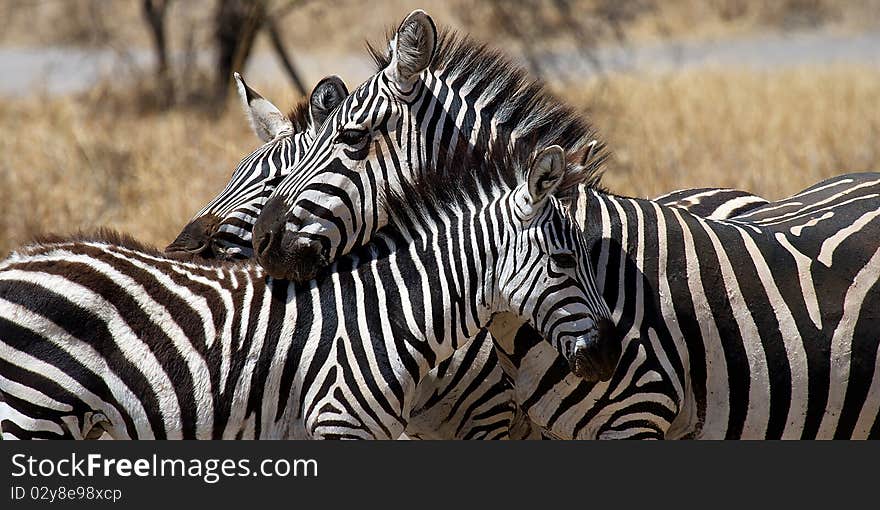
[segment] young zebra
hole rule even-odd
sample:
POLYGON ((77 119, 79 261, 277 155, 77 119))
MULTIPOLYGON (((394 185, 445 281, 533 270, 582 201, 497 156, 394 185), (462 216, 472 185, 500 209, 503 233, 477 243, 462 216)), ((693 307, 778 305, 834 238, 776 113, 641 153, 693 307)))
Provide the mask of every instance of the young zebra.
MULTIPOLYGON (((559 359, 532 353, 547 348, 527 330, 504 342, 514 354, 523 352, 514 390, 533 421, 562 437, 728 438, 877 437, 880 378, 877 354, 880 300, 880 220, 880 177, 876 173, 845 176, 821 183, 787 200, 757 208, 728 221, 705 219, 657 202, 612 196, 593 185, 584 187, 576 201, 577 220, 588 239, 591 260, 614 318, 625 335, 622 356, 608 383, 581 383, 549 366, 559 359)), ((418 10, 405 19, 390 43, 390 56, 379 55, 380 71, 351 94, 327 121, 298 167, 276 188, 253 227, 256 256, 269 273, 295 278, 305 276, 374 235, 392 213, 379 199, 386 189, 396 189, 431 172, 445 173, 449 159, 446 149, 461 135, 475 148, 488 139, 515 146, 536 140, 539 145, 558 143, 578 157, 590 141, 584 124, 499 55, 463 37, 437 32, 429 16, 418 10)), ((588 363, 597 357, 575 350, 586 363, 573 365, 574 372, 596 378, 600 371, 588 363)), ((571 358, 570 346, 555 346, 571 358)))
MULTIPOLYGON (((307 101, 297 105, 287 117, 273 104, 248 86, 237 72, 234 76, 242 105, 256 135, 264 144, 240 163, 230 181, 216 197, 196 214, 165 252, 173 254, 187 253, 210 257, 243 259, 250 258, 252 225, 265 200, 276 184, 294 167, 313 139, 317 126, 347 95, 345 84, 335 77, 328 77, 318 83, 307 101)), ((409 438, 436 439, 521 439, 539 437, 536 429, 514 402, 511 385, 500 366, 489 333, 483 330, 466 348, 458 350, 434 369, 419 383, 406 433, 409 438)))
POLYGON ((224 437, 395 438, 404 431, 418 380, 472 337, 498 313, 511 313, 535 326, 542 336, 556 342, 607 345, 608 311, 595 288, 590 267, 575 262, 587 256, 583 237, 555 196, 570 193, 571 176, 559 147, 550 147, 529 161, 518 153, 499 159, 505 163, 473 171, 463 166, 454 178, 467 186, 451 192, 428 179, 386 199, 396 208, 392 222, 368 244, 336 262, 322 278, 302 285, 269 278, 248 263, 226 264, 176 260, 121 239, 48 241, 18 251, 0 265, 0 416, 4 438, 93 438, 105 432, 114 438, 219 438, 224 437), (452 255, 453 246, 472 254, 466 259, 452 255))

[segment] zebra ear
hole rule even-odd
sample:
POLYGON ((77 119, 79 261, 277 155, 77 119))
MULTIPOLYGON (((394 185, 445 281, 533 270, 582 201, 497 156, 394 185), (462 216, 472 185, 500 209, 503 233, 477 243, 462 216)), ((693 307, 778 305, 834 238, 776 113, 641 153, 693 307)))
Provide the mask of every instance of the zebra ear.
POLYGON ((437 41, 437 29, 431 17, 422 10, 415 10, 403 20, 390 44, 392 57, 391 62, 386 71, 402 90, 406 90, 411 87, 421 72, 428 68, 435 54, 437 41))
POLYGON ((324 78, 318 83, 310 94, 309 101, 312 129, 316 131, 324 122, 330 114, 348 95, 348 91, 346 86, 340 77, 333 75, 324 78))
POLYGON ((244 110, 252 129, 258 138, 264 142, 271 141, 281 134, 288 132, 293 132, 292 122, 274 105, 248 86, 244 81, 240 74, 236 72, 234 76, 238 93, 244 110))
POLYGON ((527 188, 532 207, 537 205, 554 192, 563 179, 565 172, 565 152, 559 145, 553 145, 542 150, 535 157, 527 175, 527 188))

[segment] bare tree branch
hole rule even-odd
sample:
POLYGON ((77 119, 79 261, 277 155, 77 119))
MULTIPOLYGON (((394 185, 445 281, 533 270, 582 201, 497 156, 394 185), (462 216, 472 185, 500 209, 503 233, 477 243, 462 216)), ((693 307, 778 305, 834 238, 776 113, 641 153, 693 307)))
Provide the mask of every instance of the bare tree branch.
POLYGON ((165 23, 166 14, 172 0, 144 0, 142 12, 150 30, 154 46, 157 61, 156 76, 160 89, 159 99, 161 107, 168 107, 173 103, 174 95, 173 80, 170 71, 165 23))
POLYGON ((266 0, 218 0, 217 8, 215 12, 215 39, 217 46, 217 65, 215 69, 215 109, 219 111, 224 107, 231 83, 232 72, 242 68, 250 55, 255 38, 265 19, 266 7, 266 0))
POLYGON ((286 50, 275 20, 269 16, 266 20, 266 27, 268 31, 272 45, 281 63, 294 85, 300 95, 304 97, 307 96, 308 92, 298 72, 294 66, 286 50))

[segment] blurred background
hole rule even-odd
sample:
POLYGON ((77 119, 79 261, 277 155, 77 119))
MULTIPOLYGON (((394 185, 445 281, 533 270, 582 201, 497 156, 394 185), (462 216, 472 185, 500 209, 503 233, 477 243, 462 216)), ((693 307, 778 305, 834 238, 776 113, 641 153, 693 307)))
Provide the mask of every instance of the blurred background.
POLYGON ((833 174, 880 169, 880 0, 483 0, 386 1, 250 0, 0 0, 0 257, 37 234, 110 226, 162 247, 172 240, 190 217, 222 188, 238 161, 258 146, 231 89, 231 72, 240 69, 249 83, 283 110, 289 108, 325 74, 340 74, 352 89, 373 72, 364 41, 382 44, 386 33, 414 8, 425 8, 441 26, 453 27, 505 50, 590 119, 613 152, 603 181, 615 193, 648 197, 685 187, 726 186, 745 189, 771 199, 784 197, 833 174))

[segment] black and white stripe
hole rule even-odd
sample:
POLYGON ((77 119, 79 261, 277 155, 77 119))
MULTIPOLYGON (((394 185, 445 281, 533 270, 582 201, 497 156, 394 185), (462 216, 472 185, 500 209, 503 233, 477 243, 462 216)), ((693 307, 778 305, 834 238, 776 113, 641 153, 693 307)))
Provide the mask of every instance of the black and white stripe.
MULTIPOLYGON (((581 189, 574 199, 581 227, 590 240, 591 258, 616 322, 626 337, 623 354, 610 384, 572 384, 570 375, 549 369, 552 363, 515 375, 517 399, 534 421, 561 437, 874 437, 877 433, 878 381, 876 325, 878 264, 878 204, 874 173, 827 181, 782 202, 716 214, 729 220, 703 218, 659 202, 616 197, 593 185, 581 189), (558 385, 575 392, 559 396, 558 385)), ((380 200, 384 189, 396 189, 433 171, 444 179, 458 135, 478 149, 486 141, 516 146, 526 139, 563 145, 579 160, 588 144, 587 128, 498 55, 468 41, 435 32, 431 19, 418 10, 406 19, 390 44, 391 54, 377 74, 349 96, 322 129, 297 170, 278 186, 255 224, 255 240, 265 241, 256 255, 270 273, 295 278, 309 275, 324 263, 371 238, 392 213, 380 200), (313 266, 291 263, 305 254, 313 266)), ((526 331, 502 342, 508 346, 549 349, 526 331)), ((451 178, 445 186, 458 187, 451 178)))
MULTIPOLYGON (((251 236, 254 221, 276 184, 294 168, 312 141, 315 130, 314 119, 322 120, 321 111, 328 113, 344 98, 321 89, 335 83, 328 80, 321 81, 312 93, 312 97, 330 96, 322 101, 308 101, 296 106, 276 134, 263 134, 257 126, 270 126, 280 110, 245 84, 240 75, 235 75, 245 110, 257 136, 268 141, 241 163, 221 193, 192 219, 166 251, 170 253, 193 252, 186 248, 187 243, 193 244, 197 235, 201 255, 246 259, 252 255, 251 236), (307 119, 302 117, 310 105, 317 103, 322 107, 307 119)), ((432 370, 417 386, 417 395, 406 430, 408 438, 435 439, 517 439, 534 437, 537 432, 514 401, 511 384, 501 368, 487 332, 482 331, 467 347, 459 350, 432 370)))
POLYGON ((686 210, 696 215, 711 219, 721 220, 733 218, 768 204, 767 200, 745 191, 728 188, 694 188, 674 191, 655 198, 652 200, 661 205, 678 207, 686 210))
POLYGON ((551 196, 554 182, 563 178, 561 150, 544 151, 516 188, 499 193, 476 184, 466 196, 437 194, 430 185, 391 200, 398 204, 395 223, 370 243, 335 263, 321 279, 302 285, 269 278, 252 265, 176 260, 121 239, 47 241, 15 253, 0 265, 0 418, 5 438, 89 438, 104 432, 115 438, 210 438, 231 437, 394 438, 403 432, 416 397, 415 385, 428 371, 465 344, 498 312, 512 313, 535 325, 546 337, 561 345, 585 342, 591 347, 601 340, 609 312, 597 293, 589 265, 568 266, 568 262, 586 258, 584 239, 566 210, 551 196), (450 244, 466 247, 474 256, 466 261, 448 255, 450 244))

